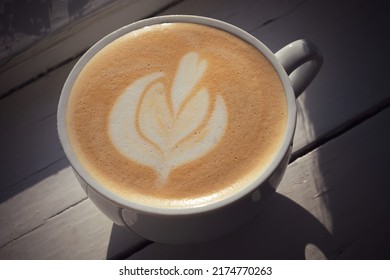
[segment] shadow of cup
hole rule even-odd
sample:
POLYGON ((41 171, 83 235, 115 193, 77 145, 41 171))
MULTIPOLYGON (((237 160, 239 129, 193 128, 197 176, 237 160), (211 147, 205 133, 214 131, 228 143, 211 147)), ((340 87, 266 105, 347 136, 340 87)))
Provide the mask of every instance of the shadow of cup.
POLYGON ((107 254, 107 258, 153 259, 283 259, 287 260, 298 259, 331 259, 336 247, 335 241, 331 234, 313 215, 290 199, 280 194, 276 193, 269 198, 265 200, 258 215, 240 229, 219 239, 199 244, 174 245, 146 242, 138 252, 136 247, 128 250, 121 248, 121 254, 117 253, 119 244, 126 244, 126 239, 130 235, 129 230, 113 225, 107 254))

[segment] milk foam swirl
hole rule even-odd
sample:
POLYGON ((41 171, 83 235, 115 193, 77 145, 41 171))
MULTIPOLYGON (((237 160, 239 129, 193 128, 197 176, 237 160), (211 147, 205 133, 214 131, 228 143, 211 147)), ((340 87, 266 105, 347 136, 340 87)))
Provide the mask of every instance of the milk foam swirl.
POLYGON ((224 134, 227 126, 228 114, 225 102, 221 95, 217 95, 214 102, 205 86, 197 91, 195 88, 207 69, 207 61, 200 59, 197 53, 191 52, 181 58, 170 92, 167 92, 167 86, 160 80, 166 74, 162 72, 152 73, 138 79, 129 86, 116 101, 110 114, 109 127, 109 134, 114 145, 121 153, 134 162, 151 167, 159 174, 157 182, 161 186, 166 182, 171 171, 175 168, 199 158, 209 152, 220 141, 224 134))

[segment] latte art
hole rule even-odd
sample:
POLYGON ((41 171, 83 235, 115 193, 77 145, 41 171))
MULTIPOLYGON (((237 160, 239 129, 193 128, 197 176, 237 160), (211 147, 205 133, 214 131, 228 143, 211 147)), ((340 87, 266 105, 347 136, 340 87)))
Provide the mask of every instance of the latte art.
POLYGON ((158 79, 166 74, 162 72, 153 73, 134 81, 116 101, 111 111, 109 123, 109 132, 113 143, 117 149, 129 159, 152 168, 159 173, 157 184, 161 185, 165 183, 171 170, 181 165, 197 159, 212 149, 224 135, 228 120, 227 108, 222 95, 217 95, 213 103, 206 86, 196 92, 196 88, 207 67, 207 61, 201 59, 197 53, 191 51, 181 59, 171 89, 158 79))

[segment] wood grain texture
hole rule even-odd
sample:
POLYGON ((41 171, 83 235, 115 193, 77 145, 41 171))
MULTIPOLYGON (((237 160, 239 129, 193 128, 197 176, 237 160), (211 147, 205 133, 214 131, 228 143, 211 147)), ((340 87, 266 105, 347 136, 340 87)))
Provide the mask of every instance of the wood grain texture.
POLYGON ((195 245, 176 246, 154 243, 130 257, 130 259, 324 259, 386 259, 390 258, 390 242, 388 238, 390 231, 390 190, 387 178, 389 169, 388 160, 390 156, 390 133, 387 128, 390 121, 390 108, 294 162, 289 167, 276 195, 264 203, 262 211, 254 220, 235 233, 216 241, 195 245))

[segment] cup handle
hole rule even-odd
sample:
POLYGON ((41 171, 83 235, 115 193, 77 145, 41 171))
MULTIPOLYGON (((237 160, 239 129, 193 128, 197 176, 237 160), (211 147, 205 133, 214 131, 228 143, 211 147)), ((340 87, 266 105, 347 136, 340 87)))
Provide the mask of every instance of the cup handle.
POLYGON ((312 81, 319 71, 322 65, 323 61, 323 57, 319 49, 314 44, 307 40, 302 39, 293 42, 287 45, 274 54, 275 55, 289 76, 296 98, 300 95, 312 81))

